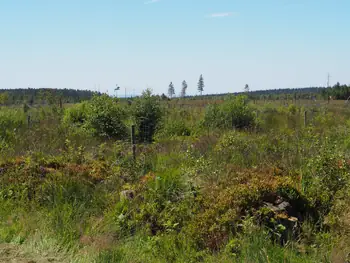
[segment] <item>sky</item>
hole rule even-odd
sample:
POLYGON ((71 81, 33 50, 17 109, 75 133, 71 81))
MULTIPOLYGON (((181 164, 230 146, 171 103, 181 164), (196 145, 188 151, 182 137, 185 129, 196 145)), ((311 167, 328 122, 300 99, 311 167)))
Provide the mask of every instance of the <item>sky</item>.
POLYGON ((330 83, 350 84, 350 0, 157 0, 0 0, 0 88, 65 88, 98 90, 112 94, 117 83, 122 89, 119 93, 138 94, 148 87, 158 94, 166 93, 170 82, 174 83, 176 94, 180 93, 182 80, 186 80, 188 84, 188 94, 197 94, 197 83, 201 73, 205 83, 204 93, 242 92, 246 83, 252 90, 325 86, 327 82, 327 73, 331 76, 330 83))

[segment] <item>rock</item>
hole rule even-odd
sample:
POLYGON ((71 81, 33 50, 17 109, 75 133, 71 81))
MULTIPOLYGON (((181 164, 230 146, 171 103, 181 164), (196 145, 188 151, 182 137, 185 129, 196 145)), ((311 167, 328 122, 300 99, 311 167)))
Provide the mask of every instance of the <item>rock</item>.
POLYGON ((274 202, 275 205, 279 205, 280 204, 284 201, 282 197, 278 196, 277 196, 274 202))
POLYGON ((294 217, 289 217, 288 220, 292 222, 297 222, 298 220, 298 218, 294 217))
POLYGON ((275 205, 271 203, 267 202, 264 203, 266 207, 270 209, 274 212, 276 213, 286 211, 290 206, 290 204, 288 202, 284 201, 283 202, 279 203, 281 204, 275 205))
POLYGON ((125 190, 120 193, 120 198, 123 199, 131 200, 135 198, 135 191, 133 190, 125 190))
POLYGON ((285 210, 290 207, 290 203, 285 201, 284 201, 277 206, 279 210, 285 210))

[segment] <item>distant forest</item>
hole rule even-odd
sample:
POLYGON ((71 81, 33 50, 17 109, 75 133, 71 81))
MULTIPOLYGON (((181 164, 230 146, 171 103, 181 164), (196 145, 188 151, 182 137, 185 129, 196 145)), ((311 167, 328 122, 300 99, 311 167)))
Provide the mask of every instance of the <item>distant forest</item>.
MULTIPOLYGON (((88 90, 60 89, 33 89, 30 88, 26 89, 0 89, 0 104, 10 105, 26 103, 30 105, 37 104, 76 103, 91 99, 93 95, 101 95, 101 93, 88 90)), ((314 99, 326 99, 347 100, 350 96, 350 85, 342 85, 338 83, 332 87, 327 88, 323 87, 295 88, 297 89, 281 89, 250 91, 219 94, 210 94, 198 96, 185 96, 190 99, 207 98, 223 97, 231 94, 247 94, 251 99, 258 100, 281 100, 314 99)), ((161 97, 166 98, 164 94, 161 97)))
MULTIPOLYGON (((332 87, 310 87, 306 88, 284 89, 275 89, 265 90, 238 92, 233 93, 213 94, 203 95, 203 97, 224 96, 231 94, 237 95, 240 94, 247 94, 251 99, 262 100, 282 100, 289 99, 287 100, 296 99, 312 99, 314 98, 327 100, 328 98, 332 99, 341 100, 347 100, 350 96, 350 85, 342 85, 338 83, 332 87)), ((192 95, 187 97, 193 97, 192 95)))
POLYGON ((87 90, 61 89, 35 89, 29 88, 27 89, 0 89, 0 104, 5 104, 9 105, 26 103, 30 105, 37 104, 42 104, 65 103, 77 103, 82 101, 91 99, 94 94, 101 94, 99 93, 87 90))

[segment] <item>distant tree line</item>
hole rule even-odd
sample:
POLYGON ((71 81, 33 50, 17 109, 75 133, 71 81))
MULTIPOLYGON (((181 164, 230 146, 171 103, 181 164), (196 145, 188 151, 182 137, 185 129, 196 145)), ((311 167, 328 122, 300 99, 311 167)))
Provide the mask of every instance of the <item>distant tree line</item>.
POLYGON ((292 89, 280 89, 268 90, 254 91, 249 93, 249 97, 256 99, 278 100, 282 100, 284 99, 288 100, 309 99, 322 99, 326 100, 328 99, 343 100, 347 100, 350 96, 350 85, 342 85, 338 82, 332 87, 315 87, 292 89))
POLYGON ((87 100, 91 99, 94 94, 100 94, 95 92, 87 90, 61 89, 37 89, 30 88, 26 89, 0 89, 0 104, 5 104, 9 105, 26 103, 30 105, 39 104, 67 103, 76 103, 87 100))
MULTIPOLYGON (((350 85, 342 85, 341 86, 339 82, 332 87, 308 87, 302 88, 280 89, 273 89, 265 90, 251 91, 248 84, 245 85, 243 92, 226 93, 216 94, 209 94, 203 95, 204 87, 205 87, 204 82, 203 75, 200 75, 197 85, 197 90, 202 98, 213 98, 224 97, 231 94, 238 95, 245 94, 249 99, 258 100, 290 100, 321 99, 327 100, 331 99, 344 100, 348 99, 350 96, 350 85)), ((182 83, 182 87, 180 93, 180 97, 183 98, 188 97, 186 98, 190 99, 198 98, 198 96, 188 96, 187 91, 188 85, 185 79, 182 83)), ((173 82, 170 82, 168 89, 168 97, 172 98, 176 95, 175 88, 173 82)), ((167 98, 163 92, 162 97, 167 98)))
MULTIPOLYGON (((342 85, 338 82, 332 87, 313 87, 289 89, 276 89, 252 91, 247 83, 242 92, 201 95, 205 88, 203 76, 201 74, 197 85, 197 89, 202 98, 213 98, 224 97, 228 95, 237 95, 246 94, 250 99, 257 100, 288 100, 311 99, 326 99, 347 100, 350 96, 350 85, 342 85)), ((37 89, 30 88, 26 89, 0 89, 0 105, 8 105, 21 104, 25 103, 29 105, 40 104, 76 103, 91 99, 94 94, 101 95, 101 93, 88 90, 60 89, 37 89)), ((187 96, 188 83, 184 80, 181 84, 180 97, 191 99, 198 98, 198 96, 187 96)), ((172 99, 175 94, 175 85, 171 82, 168 88, 168 97, 172 99)), ((168 98, 163 93, 161 97, 163 100, 168 98)))
MULTIPOLYGON (((339 82, 332 87, 311 87, 303 88, 281 89, 275 89, 263 90, 251 91, 249 86, 250 85, 246 84, 242 92, 225 93, 215 94, 209 94, 203 95, 200 97, 209 99, 212 98, 222 98, 229 95, 248 95, 249 99, 256 100, 301 100, 322 99, 347 100, 350 96, 350 85, 341 85, 339 82)), ((195 99, 197 96, 187 96, 188 99, 195 99)))
POLYGON ((321 93, 324 98, 331 97, 333 98, 331 99, 343 100, 347 100, 350 96, 350 85, 340 85, 340 83, 338 81, 334 86, 329 88, 325 89, 322 90, 321 93))

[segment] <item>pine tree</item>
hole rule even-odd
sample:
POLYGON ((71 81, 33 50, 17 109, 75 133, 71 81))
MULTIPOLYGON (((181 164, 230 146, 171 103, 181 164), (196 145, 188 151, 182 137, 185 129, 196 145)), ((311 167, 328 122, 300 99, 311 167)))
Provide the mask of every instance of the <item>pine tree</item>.
POLYGON ((204 85, 205 87, 204 82, 204 80, 202 75, 201 74, 198 82, 198 90, 200 93, 201 96, 202 94, 202 93, 204 90, 204 85))
POLYGON ((188 86, 186 81, 184 80, 182 83, 181 97, 185 97, 186 95, 186 91, 188 86))
POLYGON ((175 95, 175 89, 173 84, 172 81, 169 85, 168 92, 169 97, 172 98, 173 95, 175 95))

